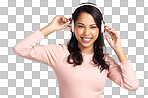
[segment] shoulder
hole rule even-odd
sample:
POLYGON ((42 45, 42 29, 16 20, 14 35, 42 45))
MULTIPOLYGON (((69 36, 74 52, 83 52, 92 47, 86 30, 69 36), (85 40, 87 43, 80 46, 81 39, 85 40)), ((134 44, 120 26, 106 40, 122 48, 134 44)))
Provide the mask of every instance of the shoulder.
POLYGON ((67 45, 65 44, 49 44, 44 46, 47 46, 49 48, 53 48, 51 47, 56 48, 61 49, 59 48, 64 49, 68 48, 67 47, 67 45))
POLYGON ((108 60, 112 60, 113 58, 109 55, 111 54, 106 53, 106 55, 105 53, 103 59, 108 60))
POLYGON ((65 44, 57 44, 58 47, 64 50, 67 49, 67 45, 65 44))
POLYGON ((68 51, 68 48, 66 44, 56 44, 56 47, 59 52, 64 52, 64 53, 68 51))
POLYGON ((103 59, 106 60, 108 59, 109 56, 110 58, 109 54, 105 53, 103 59))
POLYGON ((110 64, 108 65, 112 65, 117 61, 108 54, 104 54, 104 55, 103 59, 107 62, 110 64))

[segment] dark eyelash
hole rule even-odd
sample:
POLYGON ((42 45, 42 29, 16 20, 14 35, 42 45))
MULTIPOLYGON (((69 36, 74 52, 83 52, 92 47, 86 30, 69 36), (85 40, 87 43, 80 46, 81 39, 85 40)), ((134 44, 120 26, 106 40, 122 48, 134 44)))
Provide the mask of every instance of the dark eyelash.
POLYGON ((82 26, 77 26, 80 27, 84 27, 82 26))
MULTIPOLYGON (((82 26, 77 26, 80 27, 84 27, 82 26)), ((97 28, 95 27, 90 27, 93 28, 97 28)))
POLYGON ((91 28, 95 28, 97 27, 93 27, 91 28))

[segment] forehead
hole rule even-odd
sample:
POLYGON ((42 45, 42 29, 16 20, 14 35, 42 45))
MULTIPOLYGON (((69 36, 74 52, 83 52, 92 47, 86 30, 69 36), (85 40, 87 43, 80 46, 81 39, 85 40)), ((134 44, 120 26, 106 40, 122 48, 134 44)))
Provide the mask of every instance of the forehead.
POLYGON ((80 14, 77 18, 77 20, 85 19, 90 20, 94 20, 93 16, 91 14, 84 12, 80 13, 80 14))
POLYGON ((95 20, 94 19, 91 14, 84 12, 82 13, 78 16, 78 17, 76 21, 76 24, 83 24, 81 25, 90 24, 88 25, 96 24, 95 20))
MULTIPOLYGON (((84 25, 86 25, 82 22, 77 22, 77 24, 84 25)), ((93 23, 88 24, 92 26, 94 25, 95 26, 97 24, 93 23)))

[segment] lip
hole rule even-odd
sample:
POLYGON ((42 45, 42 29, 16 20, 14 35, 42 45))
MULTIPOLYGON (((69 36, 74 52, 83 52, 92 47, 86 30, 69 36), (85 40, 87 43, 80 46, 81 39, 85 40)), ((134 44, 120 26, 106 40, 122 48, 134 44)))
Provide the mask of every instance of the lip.
POLYGON ((82 37, 80 38, 92 39, 92 37, 82 37))

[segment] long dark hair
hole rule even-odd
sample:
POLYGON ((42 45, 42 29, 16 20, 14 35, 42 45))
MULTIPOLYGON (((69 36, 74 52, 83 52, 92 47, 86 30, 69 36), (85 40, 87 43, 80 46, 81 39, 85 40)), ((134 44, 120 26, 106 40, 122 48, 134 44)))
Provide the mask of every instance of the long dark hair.
MULTIPOLYGON (((109 71, 109 68, 108 63, 107 65, 103 58, 104 57, 103 48, 104 46, 106 51, 106 48, 104 42, 103 33, 101 33, 101 20, 103 20, 103 17, 101 12, 96 8, 92 6, 89 5, 84 5, 76 9, 74 13, 72 15, 72 19, 74 20, 74 24, 75 23, 78 17, 81 13, 86 12, 91 15, 94 19, 97 25, 97 26, 99 29, 100 34, 98 34, 98 37, 94 43, 93 47, 94 51, 92 62, 93 61, 96 65, 97 63, 98 69, 100 65, 101 67, 100 66, 101 73, 104 69, 108 69, 109 71)), ((71 38, 69 42, 67 44, 70 55, 68 57, 67 62, 70 64, 74 64, 74 67, 78 65, 81 65, 83 60, 83 58, 81 52, 81 51, 78 46, 78 41, 75 36, 75 35, 72 34, 75 32, 70 31, 72 32, 71 34, 71 38), (70 60, 71 58, 73 61, 72 63, 70 60)), ((85 4, 87 3, 87 4, 91 2, 87 2, 85 4)), ((83 4, 85 3, 81 3, 83 4)), ((93 4, 92 2, 91 4, 93 4)))

